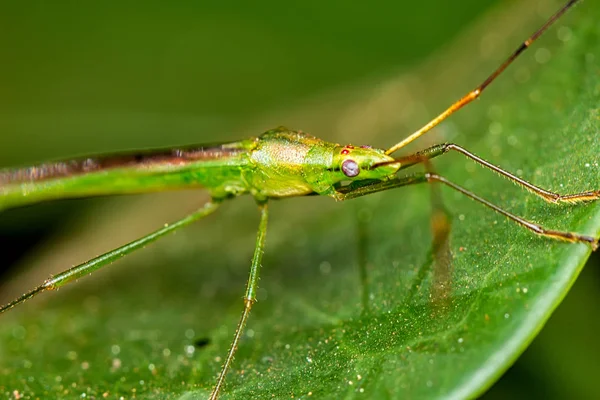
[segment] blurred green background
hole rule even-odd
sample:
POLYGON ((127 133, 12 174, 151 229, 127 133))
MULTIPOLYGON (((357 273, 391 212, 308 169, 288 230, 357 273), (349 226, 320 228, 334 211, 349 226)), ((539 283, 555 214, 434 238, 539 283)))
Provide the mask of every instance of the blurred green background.
MULTIPOLYGON (((463 0, 459 3, 440 0, 405 2, 383 0, 367 3, 308 1, 216 2, 84 2, 3 1, 0 5, 0 46, 3 50, 0 66, 0 167, 89 153, 200 142, 237 139, 283 123, 309 131, 325 139, 340 140, 339 133, 324 131, 320 109, 327 111, 331 104, 356 95, 357 89, 379 77, 416 69, 424 60, 451 45, 455 39, 483 17, 490 18, 512 2, 463 0), (296 110, 312 110, 305 114, 296 110)), ((507 374, 485 396, 491 398, 539 396, 561 398, 567 393, 579 398, 600 396, 595 380, 599 370, 590 367, 590 353, 599 354, 595 333, 599 329, 593 313, 599 294, 598 258, 594 256, 571 292, 534 343, 507 374)), ((67 227, 89 222, 86 217, 103 199, 52 203, 3 213, 0 219, 0 239, 5 250, 1 268, 6 271, 36 250, 36 243, 43 243, 67 227)), ((540 2, 539 14, 528 17, 537 26, 558 2, 540 2)), ((522 16, 507 20, 507 30, 523 29, 517 26, 522 16)), ((477 81, 456 84, 466 92, 477 81)), ((424 93, 423 102, 436 97, 436 93, 424 93)), ((478 62, 479 48, 473 48, 473 62, 478 62)), ((443 62, 437 64, 441 74, 445 67, 443 62)), ((529 32, 531 25, 518 32, 529 32)))

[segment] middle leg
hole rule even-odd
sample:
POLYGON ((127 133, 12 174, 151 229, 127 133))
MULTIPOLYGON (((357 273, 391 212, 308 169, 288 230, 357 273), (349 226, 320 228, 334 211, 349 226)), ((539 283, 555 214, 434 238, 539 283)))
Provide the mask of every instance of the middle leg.
POLYGON ((268 214, 267 203, 261 203, 259 206, 261 213, 261 217, 258 230, 255 248, 244 298, 244 307, 231 344, 230 348, 213 389, 210 396, 210 400, 216 400, 224 384, 225 378, 234 358, 239 342, 253 305, 256 301, 256 295, 258 288, 259 274, 265 245, 268 214))

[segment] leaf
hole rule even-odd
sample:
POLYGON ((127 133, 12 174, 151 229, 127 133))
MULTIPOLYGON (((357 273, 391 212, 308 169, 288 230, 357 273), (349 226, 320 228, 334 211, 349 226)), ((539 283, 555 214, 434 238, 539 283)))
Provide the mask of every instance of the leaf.
MULTIPOLYGON (((506 370, 533 339, 574 282, 590 252, 587 247, 542 239, 454 192, 441 187, 444 204, 452 219, 450 243, 453 254, 451 290, 447 308, 436 308, 431 298, 435 267, 431 262, 431 238, 429 233, 430 187, 409 187, 340 204, 319 198, 273 201, 259 297, 227 381, 224 398, 390 398, 475 397, 483 392, 506 370)), ((13 393, 55 398, 118 396, 194 399, 207 397, 229 345, 242 305, 242 297, 255 231, 241 217, 255 211, 251 199, 239 200, 192 230, 164 240, 166 248, 148 249, 125 266, 47 296, 45 304, 33 302, 4 316, 0 329, 2 369, 0 385, 8 397, 13 393), (194 347, 195 340, 209 343, 194 347)), ((567 193, 600 188, 598 170, 600 93, 598 3, 586 2, 576 8, 563 27, 553 27, 554 35, 570 39, 561 44, 549 34, 490 88, 479 102, 458 114, 445 128, 452 133, 456 126, 469 127, 452 139, 479 155, 546 189, 567 193)), ((510 211, 548 227, 597 235, 600 231, 600 205, 552 206, 454 154, 435 161, 436 171, 510 211)), ((471 60, 455 54, 458 65, 471 60)), ((435 97, 452 98, 447 89, 435 97)))

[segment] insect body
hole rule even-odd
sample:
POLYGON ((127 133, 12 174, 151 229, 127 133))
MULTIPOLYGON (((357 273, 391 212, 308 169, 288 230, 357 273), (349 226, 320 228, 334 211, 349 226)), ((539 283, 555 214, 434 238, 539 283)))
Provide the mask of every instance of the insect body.
POLYGON ((368 147, 342 146, 324 141, 304 133, 292 131, 281 127, 264 133, 258 137, 226 144, 149 151, 144 153, 91 157, 46 164, 20 169, 0 171, 0 209, 58 198, 69 198, 101 195, 159 191, 195 187, 207 189, 214 200, 218 201, 249 193, 259 201, 275 198, 307 195, 313 193, 337 197, 336 187, 341 181, 375 179, 384 180, 393 177, 400 167, 400 162, 385 154, 385 151, 368 147))
POLYGON ((255 138, 220 145, 198 146, 84 158, 15 169, 0 170, 0 209, 14 207, 53 199, 168 190, 182 188, 204 188, 211 194, 211 200, 196 212, 141 238, 54 276, 29 292, 0 308, 3 312, 44 291, 58 288, 150 243, 164 235, 214 212, 223 201, 247 194, 255 198, 261 214, 255 249, 244 299, 244 307, 228 353, 210 398, 215 400, 221 391, 251 309, 255 301, 267 227, 269 200, 296 196, 319 195, 330 196, 337 200, 345 200, 395 188, 422 183, 440 182, 541 236, 577 243, 585 243, 595 250, 598 246, 598 238, 577 233, 552 230, 528 221, 497 206, 430 170, 399 176, 398 172, 416 164, 428 164, 431 159, 453 151, 501 175, 550 203, 588 201, 600 198, 600 191, 595 190, 574 194, 562 195, 540 188, 481 158, 462 147, 451 143, 440 144, 407 156, 394 158, 391 154, 423 135, 453 113, 472 101, 557 19, 578 0, 571 0, 526 41, 495 71, 481 84, 420 129, 387 150, 330 143, 300 132, 279 128, 267 132, 255 138))

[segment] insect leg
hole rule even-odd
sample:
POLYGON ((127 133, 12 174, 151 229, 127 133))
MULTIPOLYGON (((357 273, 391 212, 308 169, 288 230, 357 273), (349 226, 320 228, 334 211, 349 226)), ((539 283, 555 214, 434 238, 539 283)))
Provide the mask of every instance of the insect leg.
POLYGON ((550 203, 575 203, 600 199, 600 190, 586 191, 579 193, 563 195, 549 191, 534 185, 493 164, 474 154, 462 147, 451 143, 444 143, 429 148, 411 155, 397 159, 398 162, 402 164, 402 169, 431 159, 446 153, 451 150, 459 153, 481 165, 493 171, 519 185, 539 197, 550 203))
POLYGON ((231 365, 251 309, 256 300, 256 293, 258 289, 259 274, 264 250, 266 235, 268 215, 268 210, 267 203, 261 203, 259 206, 261 213, 261 217, 258 230, 254 254, 252 260, 246 291, 244 298, 244 307, 229 350, 226 358, 210 396, 210 400, 216 400, 223 385, 227 373, 231 365))
POLYGON ((480 96, 483 91, 525 50, 536 40, 558 19, 579 0, 569 0, 563 7, 547 20, 545 24, 519 46, 510 57, 505 60, 484 82, 461 98, 432 120, 409 136, 386 151, 386 154, 391 154, 415 140, 429 131, 451 115, 480 96))
POLYGON ((58 289, 70 282, 82 277, 110 264, 118 259, 155 241, 161 237, 210 214, 216 210, 221 203, 217 201, 210 201, 204 205, 204 207, 180 220, 166 225, 162 228, 145 236, 69 269, 53 276, 46 280, 42 284, 0 308, 0 313, 4 312, 21 303, 45 291, 58 289))
POLYGON ((593 237, 576 233, 547 229, 539 225, 511 213, 478 196, 464 188, 435 173, 425 172, 404 177, 400 177, 381 182, 366 184, 351 185, 344 187, 338 189, 337 198, 341 200, 351 199, 373 193, 413 184, 439 182, 482 204, 522 226, 536 234, 554 239, 577 243, 587 243, 594 251, 599 247, 598 239, 593 237))

